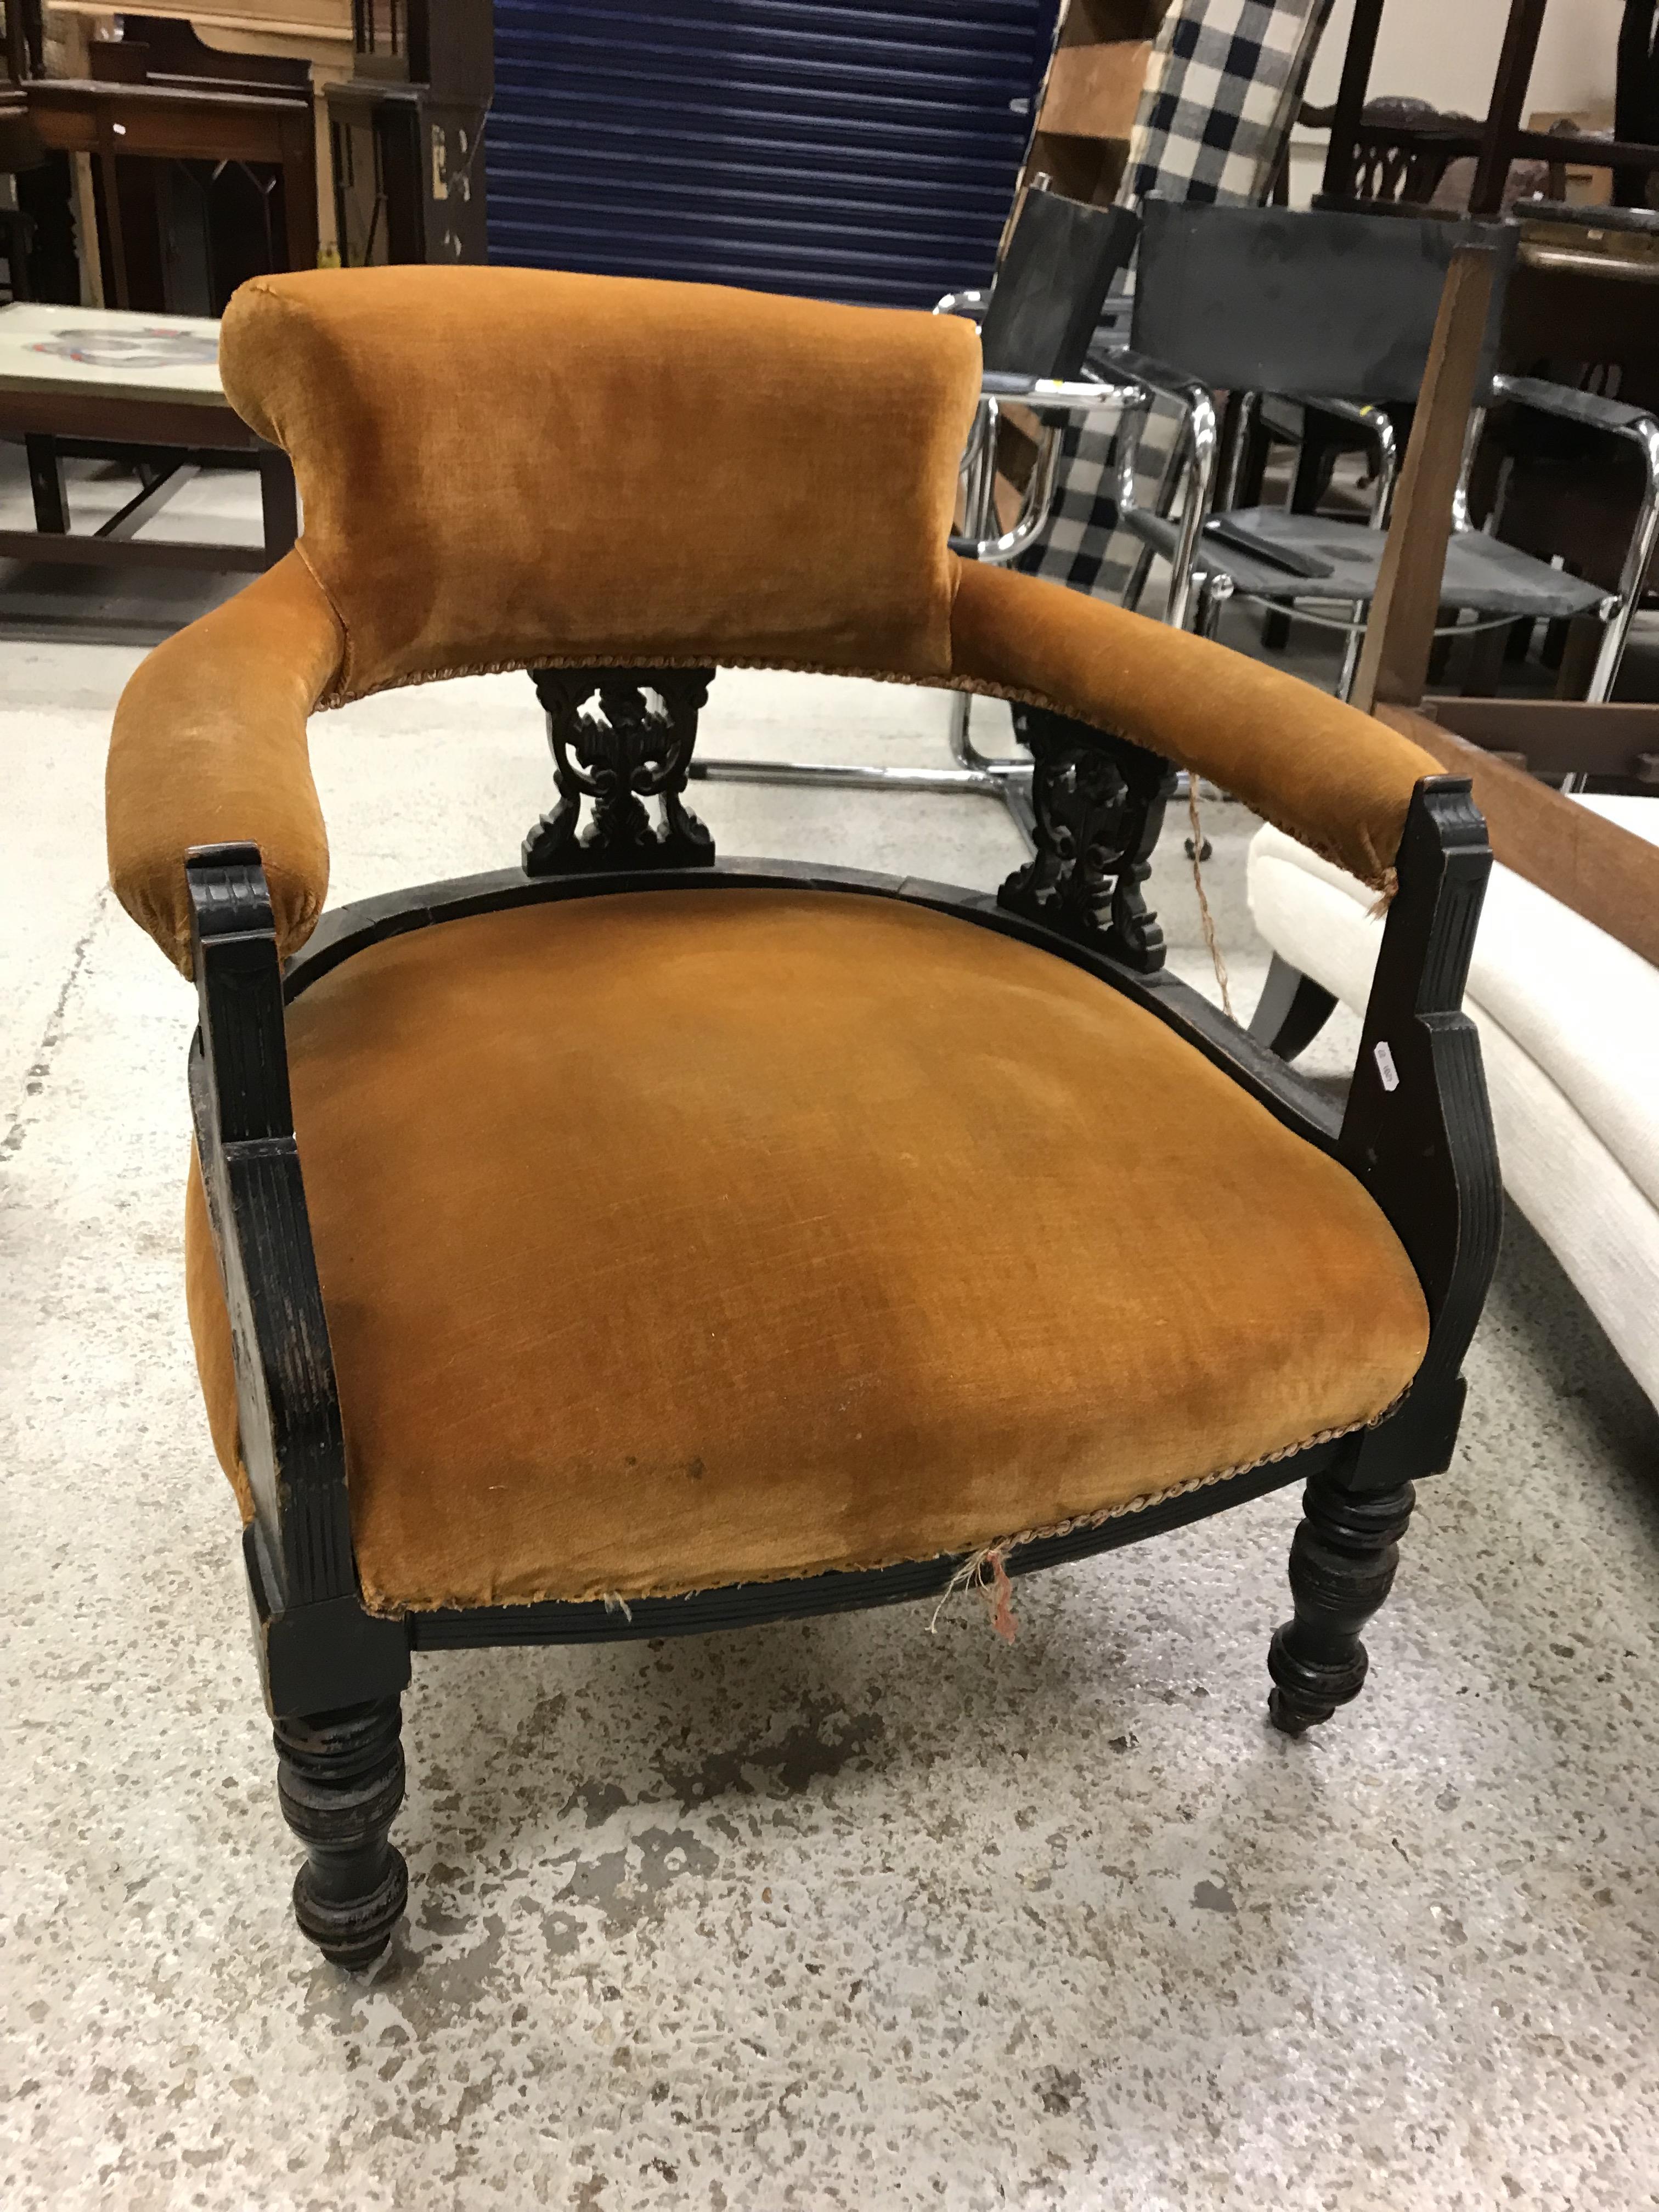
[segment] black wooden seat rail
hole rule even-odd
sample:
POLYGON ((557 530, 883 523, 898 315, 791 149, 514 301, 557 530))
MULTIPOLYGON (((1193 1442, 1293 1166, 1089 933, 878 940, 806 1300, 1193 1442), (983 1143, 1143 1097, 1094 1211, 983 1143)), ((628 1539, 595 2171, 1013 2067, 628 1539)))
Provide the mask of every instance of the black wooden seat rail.
POLYGON ((259 852, 251 844, 198 848, 187 859, 200 1023, 189 1061, 196 1139, 234 1339, 242 1455, 256 1507, 244 1543, 262 1680, 276 1731, 282 1811, 307 1850, 294 1893, 300 1926, 337 1963, 362 1965, 382 1950, 404 1906, 407 1876, 388 1833, 401 1798, 400 1700, 415 1650, 690 1634, 939 1595, 968 1563, 949 1555, 864 1573, 833 1573, 606 1606, 557 1602, 374 1617, 363 1606, 353 1555, 342 1420, 289 1100, 283 1006, 329 969, 386 937, 521 903, 670 889, 715 895, 738 886, 805 888, 907 900, 1014 937, 1077 966, 1163 1020, 1291 1128, 1341 1162, 1365 1185, 1397 1233, 1423 1285, 1432 1327, 1413 1386, 1376 1426, 1007 1553, 1014 1576, 1143 1540, 1298 1480, 1308 1486, 1290 1564, 1294 1614, 1272 1641, 1273 1720, 1297 1735, 1358 1692, 1368 1662, 1359 1632, 1389 1592, 1417 1480, 1449 1466, 1462 1404, 1462 1364, 1496 1259, 1502 1200, 1477 1038, 1460 1006, 1491 852, 1466 779, 1438 776, 1419 785, 1407 823, 1358 1063, 1345 1113, 1164 968, 1161 934, 1141 893, 1174 772, 1141 748, 1051 713, 1019 709, 1020 734, 1036 758, 1036 855, 994 895, 843 869, 721 860, 683 801, 696 715, 710 672, 626 672, 637 695, 609 669, 538 684, 550 714, 562 804, 526 846, 526 867, 412 890, 338 908, 283 972, 259 852), (663 819, 652 831, 641 799, 658 801, 663 819))

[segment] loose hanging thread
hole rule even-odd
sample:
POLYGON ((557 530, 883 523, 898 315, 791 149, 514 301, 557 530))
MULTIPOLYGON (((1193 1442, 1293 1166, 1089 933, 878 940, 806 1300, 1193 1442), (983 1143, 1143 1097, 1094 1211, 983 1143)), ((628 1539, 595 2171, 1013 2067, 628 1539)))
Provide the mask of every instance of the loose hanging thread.
POLYGON ((1018 1626, 1012 1610, 1012 1587, 1000 1551, 994 1551, 988 1556, 993 1580, 988 1589, 981 1576, 978 1589, 989 1607, 992 1631, 1005 1643, 1012 1644, 1017 1637, 1018 1626))
POLYGON ((1012 1587, 1000 1548, 992 1547, 975 1553, 963 1561, 951 1577, 930 1620, 930 1633, 936 1633, 939 1618, 951 1597, 960 1589, 972 1589, 986 1607, 994 1632, 1005 1643, 1012 1644, 1018 1634, 1018 1624, 1012 1610, 1012 1587))
POLYGON ((1234 1018, 1225 963, 1221 952, 1201 874, 1200 855, 1204 846, 1197 796, 1199 779, 1195 772, 1188 773, 1188 801, 1191 832, 1190 854, 1201 927, 1220 993, 1223 1010, 1229 1021, 1234 1018))

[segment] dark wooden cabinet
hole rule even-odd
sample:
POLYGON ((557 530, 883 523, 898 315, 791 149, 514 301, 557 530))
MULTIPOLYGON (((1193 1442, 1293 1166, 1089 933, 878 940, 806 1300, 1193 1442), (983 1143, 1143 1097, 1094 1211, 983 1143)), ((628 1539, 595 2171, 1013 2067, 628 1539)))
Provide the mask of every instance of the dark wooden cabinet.
POLYGON ((89 43, 85 75, 46 76, 38 0, 9 0, 6 85, 0 95, 0 165, 19 171, 19 208, 0 240, 14 265, 13 295, 78 303, 83 295, 76 249, 78 157, 85 157, 80 228, 96 230, 96 271, 105 305, 165 313, 218 315, 236 286, 255 274, 322 265, 485 259, 482 137, 493 87, 493 15, 485 0, 342 0, 337 23, 318 5, 317 61, 305 59, 286 32, 270 40, 283 52, 234 54, 209 45, 181 18, 125 15, 121 40, 89 43))

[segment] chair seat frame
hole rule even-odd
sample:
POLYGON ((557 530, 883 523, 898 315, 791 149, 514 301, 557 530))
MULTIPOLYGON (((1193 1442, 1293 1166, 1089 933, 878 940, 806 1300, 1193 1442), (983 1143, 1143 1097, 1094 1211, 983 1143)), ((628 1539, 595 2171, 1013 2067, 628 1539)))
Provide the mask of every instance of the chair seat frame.
MULTIPOLYGON (((228 844, 193 850, 186 863, 200 1020, 188 1062, 197 1147, 232 1331, 243 1461, 256 1506, 243 1541, 262 1683, 275 1726, 283 1813, 307 1850, 294 1892, 300 1927, 337 1964, 361 1966, 384 1949, 404 1904, 407 1876, 388 1833, 403 1792, 399 1701, 415 1651, 690 1635, 939 1595, 977 1563, 948 1553, 872 1571, 823 1573, 628 1603, 558 1602, 372 1615, 364 1606, 353 1553, 343 1425, 307 1208, 288 1078, 284 1006, 343 962, 392 936, 526 904, 669 890, 718 896, 738 888, 785 888, 906 901, 1018 939, 1083 970, 1157 1017, 1296 1133, 1341 1163, 1365 1185, 1401 1239, 1423 1286, 1431 1327, 1425 1356, 1410 1390, 1377 1424, 1006 1551, 1006 1572, 1016 1577, 1135 1542, 1300 1480, 1308 1486, 1290 1570, 1295 1615, 1273 1639, 1271 1714, 1279 1728, 1297 1735, 1358 1693, 1368 1664, 1358 1632, 1388 1593, 1417 1480, 1449 1466, 1463 1401, 1461 1366, 1495 1263, 1502 1198, 1478 1039, 1460 1004, 1491 854, 1465 778, 1427 778, 1412 801, 1355 1075, 1344 1111, 1164 967, 1162 935, 1141 892, 1175 772, 1139 746, 1044 709, 1017 709, 1017 726, 1035 762, 1036 857, 993 894, 848 869, 717 860, 704 832, 686 866, 686 741, 667 791, 657 760, 641 770, 638 717, 623 743, 581 704, 598 693, 619 726, 628 686, 702 699, 709 672, 605 671, 538 677, 562 776, 556 873, 512 869, 376 897, 334 910, 283 970, 258 848, 228 844), (606 742, 638 789, 664 801, 668 824, 653 838, 608 779, 606 742), (579 799, 593 806, 600 834, 575 838, 565 809, 579 799)), ((696 707, 669 697, 669 717, 682 738, 696 707)), ((532 831, 526 853, 545 867, 549 841, 532 831)))

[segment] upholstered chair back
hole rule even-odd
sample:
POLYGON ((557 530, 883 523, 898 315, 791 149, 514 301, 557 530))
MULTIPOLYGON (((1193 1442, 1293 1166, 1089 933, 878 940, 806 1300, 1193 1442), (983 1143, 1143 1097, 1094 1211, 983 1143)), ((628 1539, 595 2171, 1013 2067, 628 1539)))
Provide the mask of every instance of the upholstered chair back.
POLYGON ((397 267, 257 278, 237 292, 222 325, 222 378, 233 406, 292 457, 306 508, 299 545, 240 593, 159 647, 132 676, 117 713, 107 773, 111 878, 123 903, 187 973, 192 921, 184 860, 191 848, 233 842, 258 847, 284 957, 302 945, 321 914, 329 877, 328 840, 307 757, 307 717, 371 692, 469 672, 555 666, 768 665, 939 684, 1021 702, 1117 734, 1223 786, 1267 819, 1387 896, 1414 784, 1438 764, 1411 742, 1279 672, 1071 590, 949 551, 955 489, 979 391, 979 341, 962 318, 826 305, 720 288, 504 269, 397 267))
POLYGON ((744 660, 948 678, 954 569, 947 548, 958 468, 979 389, 977 337, 962 319, 847 308, 726 289, 527 270, 389 269, 261 276, 236 293, 222 324, 221 368, 227 395, 243 418, 293 456, 305 509, 301 555, 339 620, 346 650, 321 704, 453 673, 536 665, 744 660))

